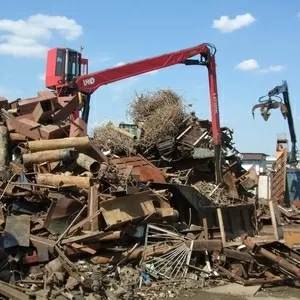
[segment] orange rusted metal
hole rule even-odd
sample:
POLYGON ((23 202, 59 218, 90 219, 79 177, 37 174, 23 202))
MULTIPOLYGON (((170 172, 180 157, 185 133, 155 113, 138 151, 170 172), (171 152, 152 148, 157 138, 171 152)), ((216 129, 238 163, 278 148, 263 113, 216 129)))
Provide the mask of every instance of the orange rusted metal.
POLYGON ((132 173, 139 176, 141 182, 146 182, 165 183, 166 181, 164 176, 162 172, 149 161, 145 158, 139 155, 134 156, 118 158, 116 159, 112 159, 111 162, 117 169, 121 170, 125 169, 130 166, 132 167, 132 173))

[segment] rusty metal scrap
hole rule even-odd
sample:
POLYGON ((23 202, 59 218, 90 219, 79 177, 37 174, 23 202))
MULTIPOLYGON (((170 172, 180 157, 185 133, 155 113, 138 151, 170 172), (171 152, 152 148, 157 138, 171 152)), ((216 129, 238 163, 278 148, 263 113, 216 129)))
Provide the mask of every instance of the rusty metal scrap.
MULTIPOLYGON (((258 218, 263 209, 261 203, 257 204, 251 191, 256 187, 258 179, 254 169, 247 171, 241 167, 238 151, 233 146, 232 130, 222 128, 222 149, 225 158, 223 166, 224 184, 214 185, 213 165, 214 151, 210 121, 199 119, 192 113, 180 125, 176 136, 163 138, 151 143, 151 147, 144 147, 138 142, 143 133, 142 126, 112 126, 115 133, 123 135, 134 143, 135 154, 130 156, 106 150, 87 134, 87 126, 80 118, 76 119, 70 116, 79 103, 76 95, 68 97, 56 97, 52 92, 42 91, 34 98, 10 102, 0 97, 0 224, 3 234, 3 246, 0 250, 0 294, 13 299, 28 299, 32 296, 52 299, 62 295, 71 299, 83 290, 92 298, 94 293, 98 293, 102 299, 114 298, 127 299, 145 286, 154 288, 159 283, 181 282, 178 291, 191 279, 199 286, 206 286, 217 279, 230 278, 245 285, 269 283, 299 279, 299 257, 289 247, 283 248, 264 237, 258 238, 258 218), (270 266, 269 260, 277 266, 270 266), (133 132, 137 127, 141 132, 133 132), (245 234, 252 238, 244 239, 245 234)), ((279 207, 283 215, 296 218, 295 211, 291 213, 279 207)))

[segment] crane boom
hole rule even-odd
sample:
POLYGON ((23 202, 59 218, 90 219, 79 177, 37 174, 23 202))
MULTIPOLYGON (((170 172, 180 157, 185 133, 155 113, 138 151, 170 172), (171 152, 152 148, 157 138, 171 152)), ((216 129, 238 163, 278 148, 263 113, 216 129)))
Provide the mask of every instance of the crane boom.
POLYGON ((121 80, 125 79, 145 73, 157 70, 181 63, 185 63, 188 58, 193 57, 199 54, 201 55, 200 60, 195 64, 201 65, 205 65, 209 60, 210 50, 206 44, 202 44, 197 46, 185 49, 138 61, 107 69, 96 72, 82 76, 78 77, 76 81, 76 85, 80 91, 89 94, 91 94, 97 90, 101 86, 121 80))
MULTIPOLYGON (((206 66, 208 71, 212 130, 215 152, 215 161, 216 183, 222 182, 221 173, 221 135, 219 111, 217 82, 215 56, 216 50, 215 46, 205 43, 192 47, 146 59, 88 74, 88 60, 81 57, 81 53, 77 51, 67 48, 59 48, 49 49, 48 54, 46 76, 46 87, 55 90, 61 96, 79 93, 83 95, 83 109, 81 118, 87 123, 89 115, 90 97, 98 88, 104 85, 145 73, 179 64, 203 66, 206 66), (198 59, 190 59, 197 55, 201 57, 198 59)), ((79 116, 79 107, 73 114, 75 118, 79 116)))

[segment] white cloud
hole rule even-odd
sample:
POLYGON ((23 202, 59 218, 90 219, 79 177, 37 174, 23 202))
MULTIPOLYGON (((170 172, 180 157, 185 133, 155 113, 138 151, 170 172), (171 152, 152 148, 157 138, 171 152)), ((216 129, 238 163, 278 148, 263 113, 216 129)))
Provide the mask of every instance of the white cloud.
POLYGON ((247 13, 243 15, 236 15, 236 17, 231 19, 227 16, 222 16, 218 19, 217 20, 213 20, 213 23, 212 27, 219 30, 224 33, 228 33, 248 26, 257 20, 252 16, 252 14, 251 13, 247 13))
POLYGON ((235 69, 242 71, 257 71, 261 73, 268 73, 281 72, 286 70, 287 68, 287 66, 283 65, 272 65, 266 68, 261 68, 257 60, 253 59, 249 59, 241 62, 237 65, 236 64, 235 69))
POLYGON ((237 65, 236 66, 235 68, 238 70, 245 71, 252 71, 260 68, 259 64, 258 63, 255 59, 247 59, 249 60, 245 60, 241 62, 237 65))
POLYGON ((115 67, 121 66, 125 65, 125 62, 117 62, 119 63, 115 64, 115 67))
POLYGON ((266 68, 260 70, 261 73, 265 73, 280 72, 285 71, 287 68, 287 66, 283 65, 271 65, 270 67, 266 68))
POLYGON ((149 72, 146 74, 152 75, 156 74, 160 71, 156 70, 154 70, 149 72))
POLYGON ((0 54, 24 57, 44 57, 48 48, 46 43, 52 38, 53 33, 57 33, 67 40, 74 40, 81 36, 83 32, 83 28, 74 19, 70 19, 64 16, 54 16, 39 14, 30 16, 26 19, 16 20, 0 19, 0 54))
POLYGON ((43 81, 45 81, 45 73, 42 73, 38 75, 38 80, 43 81))

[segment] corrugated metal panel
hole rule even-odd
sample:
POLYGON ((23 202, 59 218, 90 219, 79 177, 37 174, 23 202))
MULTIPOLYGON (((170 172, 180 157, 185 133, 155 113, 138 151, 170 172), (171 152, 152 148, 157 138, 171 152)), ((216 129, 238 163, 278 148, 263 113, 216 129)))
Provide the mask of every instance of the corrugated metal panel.
POLYGON ((270 177, 267 175, 261 175, 259 176, 258 191, 258 197, 262 199, 269 199, 270 197, 270 177))
POLYGON ((293 170, 289 169, 288 171, 287 169, 287 191, 286 200, 287 204, 291 204, 294 201, 299 201, 300 199, 300 170, 293 170))

